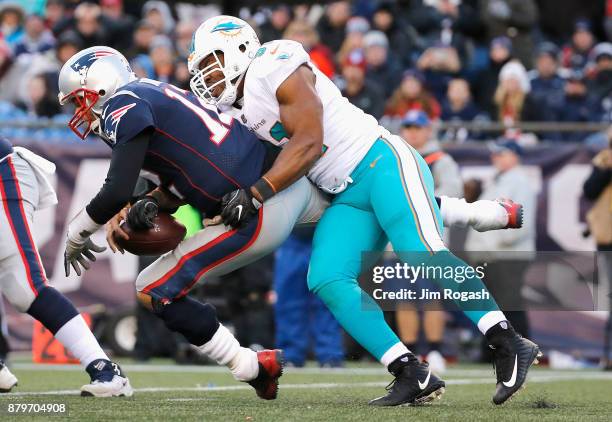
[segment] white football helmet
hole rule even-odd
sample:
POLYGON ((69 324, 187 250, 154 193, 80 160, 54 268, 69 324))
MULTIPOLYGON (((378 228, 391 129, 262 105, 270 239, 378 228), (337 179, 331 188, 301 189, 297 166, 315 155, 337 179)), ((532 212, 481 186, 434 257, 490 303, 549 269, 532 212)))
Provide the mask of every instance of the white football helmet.
POLYGON ((222 15, 207 19, 202 23, 194 34, 192 44, 192 52, 188 59, 188 69, 192 76, 190 86, 193 92, 202 99, 222 109, 228 109, 237 99, 237 87, 242 80, 251 62, 255 57, 260 45, 257 35, 252 27, 247 22, 235 17, 222 15), (205 79, 211 74, 219 71, 223 73, 223 79, 208 85, 205 79), (200 70, 200 62, 211 54, 216 58, 214 62, 200 70), (225 87, 222 93, 215 98, 212 93, 215 87, 223 83, 225 87), (219 52, 223 53, 224 63, 222 64, 218 56, 219 52))
POLYGON ((95 46, 83 50, 75 54, 63 65, 58 77, 59 93, 58 98, 61 106, 72 100, 76 106, 75 113, 67 125, 83 140, 91 131, 99 128, 99 121, 103 105, 118 89, 136 78, 126 58, 116 50, 105 46, 95 46), (82 130, 78 129, 84 124, 82 130))

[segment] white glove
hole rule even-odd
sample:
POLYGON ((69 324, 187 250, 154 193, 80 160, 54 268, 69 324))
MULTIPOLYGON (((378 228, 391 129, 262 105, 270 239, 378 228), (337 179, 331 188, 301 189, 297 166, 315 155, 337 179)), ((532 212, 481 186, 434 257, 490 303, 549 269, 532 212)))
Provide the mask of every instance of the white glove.
POLYGON ((66 278, 70 273, 70 267, 71 265, 79 277, 82 273, 80 266, 87 271, 90 267, 90 262, 96 261, 96 257, 92 252, 100 253, 107 249, 105 247, 99 246, 93 243, 89 236, 99 229, 101 225, 92 220, 84 208, 70 223, 68 231, 64 256, 64 265, 66 278))
POLYGON ((90 269, 90 262, 96 262, 96 257, 92 252, 100 253, 106 250, 106 247, 96 245, 89 237, 85 242, 80 244, 73 241, 69 238, 67 238, 64 256, 64 265, 66 278, 70 273, 70 265, 74 268, 76 274, 80 276, 82 273, 80 266, 85 270, 90 269))

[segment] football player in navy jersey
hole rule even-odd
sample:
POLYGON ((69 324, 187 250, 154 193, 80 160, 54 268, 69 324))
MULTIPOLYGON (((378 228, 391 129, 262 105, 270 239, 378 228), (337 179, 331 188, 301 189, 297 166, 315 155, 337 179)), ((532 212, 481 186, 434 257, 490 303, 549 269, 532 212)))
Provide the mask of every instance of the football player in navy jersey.
MULTIPOLYGON (((80 275, 82 268, 87 269, 94 252, 99 251, 88 237, 123 209, 129 201, 139 176, 147 178, 160 187, 135 204, 129 218, 131 226, 147 227, 158 209, 170 209, 181 203, 190 203, 209 217, 219 214, 222 195, 240 187, 253 185, 274 159, 274 154, 243 126, 235 123, 231 117, 219 114, 211 107, 202 104, 194 95, 168 84, 146 79, 136 79, 125 58, 117 51, 107 47, 92 47, 76 54, 64 66, 59 74, 60 104, 75 103, 76 111, 68 126, 83 140, 92 130, 112 148, 111 162, 106 181, 98 193, 70 224, 65 253, 65 269, 68 276, 71 267, 80 275)), ((218 322, 214 307, 185 296, 190 286, 204 275, 203 271, 227 262, 257 241, 262 226, 263 208, 258 218, 238 231, 218 225, 217 230, 206 230, 186 240, 173 252, 166 255, 152 265, 146 276, 138 276, 139 298, 173 330, 180 332, 193 344, 219 363, 228 366, 235 378, 252 384, 261 398, 275 399, 282 368, 281 351, 255 351, 241 347, 231 333, 218 322)), ((301 189, 309 189, 308 181, 303 180, 301 189)))

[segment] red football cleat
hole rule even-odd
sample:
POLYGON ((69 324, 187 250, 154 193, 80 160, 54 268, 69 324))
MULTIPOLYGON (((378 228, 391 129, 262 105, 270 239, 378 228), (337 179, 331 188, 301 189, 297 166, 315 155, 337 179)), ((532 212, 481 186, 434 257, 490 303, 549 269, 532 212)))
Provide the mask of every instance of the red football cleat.
POLYGON ((259 367, 259 373, 256 378, 248 382, 251 386, 255 388, 258 397, 267 400, 271 400, 276 399, 278 390, 278 379, 282 376, 284 363, 283 353, 282 350, 276 349, 274 350, 265 350, 257 352, 259 367))
POLYGON ((523 227, 523 208, 522 204, 516 203, 509 199, 498 199, 497 201, 500 205, 504 207, 508 215, 508 222, 505 228, 510 228, 515 229, 523 227))

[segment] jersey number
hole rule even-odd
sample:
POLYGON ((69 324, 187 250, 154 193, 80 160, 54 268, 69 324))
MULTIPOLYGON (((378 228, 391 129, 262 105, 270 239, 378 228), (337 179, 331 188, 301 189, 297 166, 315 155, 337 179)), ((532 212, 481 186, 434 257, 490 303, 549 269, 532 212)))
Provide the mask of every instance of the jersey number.
POLYGON ((193 103, 181 93, 169 88, 165 88, 164 93, 171 98, 177 100, 197 115, 206 126, 210 133, 210 140, 219 146, 226 138, 230 131, 230 128, 224 125, 231 125, 233 117, 225 114, 218 114, 213 107, 199 100, 200 106, 193 103), (210 115, 204 108, 215 113, 219 120, 217 120, 210 115))

